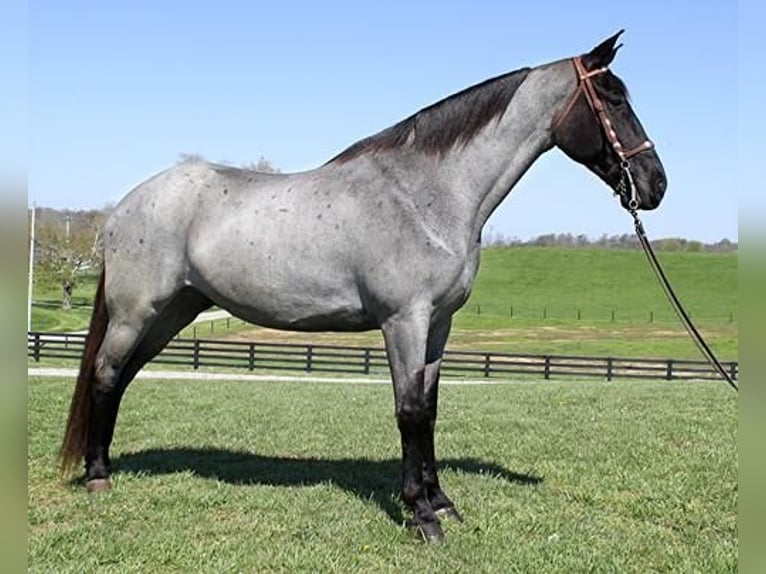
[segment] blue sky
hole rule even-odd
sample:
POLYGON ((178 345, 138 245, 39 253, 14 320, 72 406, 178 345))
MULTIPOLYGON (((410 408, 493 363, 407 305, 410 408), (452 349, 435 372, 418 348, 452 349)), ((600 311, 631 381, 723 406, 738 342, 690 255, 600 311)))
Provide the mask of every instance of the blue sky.
MULTIPOLYGON (((261 2, 32 1, 28 15, 28 201, 52 207, 91 208, 117 202, 133 186, 176 161, 181 153, 198 153, 211 160, 245 164, 264 156, 285 172, 314 168, 356 140, 386 127, 446 95, 500 73, 585 52, 622 27, 624 45, 611 68, 627 82, 638 115, 659 150, 670 184, 663 206, 643 218, 652 237, 679 236, 707 241, 738 238, 737 161, 737 7, 736 3, 646 0, 639 3, 610 1, 568 2, 449 1, 325 2, 297 1, 261 2)), ((539 160, 489 221, 494 231, 523 239, 546 233, 585 233, 591 236, 632 232, 631 222, 602 182, 554 149, 539 160)))

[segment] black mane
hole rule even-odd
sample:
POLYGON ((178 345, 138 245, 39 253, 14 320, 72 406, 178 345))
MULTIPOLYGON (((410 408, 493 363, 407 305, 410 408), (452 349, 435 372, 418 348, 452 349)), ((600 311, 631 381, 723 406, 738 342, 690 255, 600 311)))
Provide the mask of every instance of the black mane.
POLYGON ((530 68, 523 68, 518 70, 490 79, 459 92, 423 109, 393 126, 357 142, 327 162, 346 162, 365 153, 394 149, 403 146, 412 137, 412 148, 426 153, 444 155, 457 144, 467 144, 485 126, 504 112, 519 87, 527 76, 530 68))

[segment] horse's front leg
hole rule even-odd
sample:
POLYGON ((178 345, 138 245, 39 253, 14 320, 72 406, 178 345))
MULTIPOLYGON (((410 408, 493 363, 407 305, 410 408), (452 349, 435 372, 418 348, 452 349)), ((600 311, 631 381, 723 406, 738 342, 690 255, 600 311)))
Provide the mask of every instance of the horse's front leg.
POLYGON ((437 516, 432 507, 424 480, 424 475, 430 423, 426 406, 424 377, 429 318, 425 310, 409 310, 391 318, 383 325, 383 330, 394 387, 396 418, 401 437, 402 453, 402 496, 405 503, 413 512, 411 525, 426 541, 441 541, 444 536, 437 516))
POLYGON ((451 318, 432 327, 428 340, 424 381, 425 404, 428 422, 424 456, 423 479, 429 501, 437 516, 448 516, 462 522, 462 518, 456 509, 454 504, 441 488, 438 477, 436 465, 434 431, 437 415, 439 378, 442 359, 451 325, 451 318))

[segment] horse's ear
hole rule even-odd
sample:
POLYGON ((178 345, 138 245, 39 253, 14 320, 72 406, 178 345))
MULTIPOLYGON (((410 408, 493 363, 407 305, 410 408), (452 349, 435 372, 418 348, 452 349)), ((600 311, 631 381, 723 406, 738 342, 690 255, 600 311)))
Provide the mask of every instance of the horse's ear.
POLYGON ((616 45, 618 38, 624 32, 623 28, 611 37, 604 41, 582 57, 583 62, 587 70, 593 70, 598 68, 607 67, 613 60, 617 51, 623 44, 616 45))

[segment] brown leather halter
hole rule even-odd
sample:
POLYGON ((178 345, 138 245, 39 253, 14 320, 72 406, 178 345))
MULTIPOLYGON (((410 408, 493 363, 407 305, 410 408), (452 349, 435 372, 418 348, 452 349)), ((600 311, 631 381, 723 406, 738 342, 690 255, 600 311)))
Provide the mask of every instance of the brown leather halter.
POLYGON ((581 94, 585 95, 587 103, 597 118, 610 145, 620 159, 620 166, 623 172, 623 178, 620 182, 618 193, 626 195, 628 207, 634 211, 638 206, 637 194, 630 167, 629 159, 642 152, 650 150, 654 147, 653 143, 648 139, 637 146, 626 151, 615 130, 604 105, 593 84, 592 78, 608 71, 607 67, 598 68, 591 71, 586 70, 581 57, 574 57, 572 61, 578 77, 578 85, 563 112, 554 120, 553 129, 557 129, 570 113, 581 94), (631 191, 628 199, 627 191, 631 191), (629 190, 625 189, 627 183, 629 190))
POLYGON ((572 61, 578 76, 578 87, 571 97, 567 106, 554 122, 555 130, 571 112, 580 95, 584 93, 589 106, 599 121, 610 144, 621 160, 626 160, 642 152, 653 148, 653 143, 648 139, 637 146, 626 151, 617 134, 607 113, 606 109, 593 84, 591 78, 609 71, 606 67, 600 68, 590 71, 586 70, 581 57, 574 57, 572 61))

